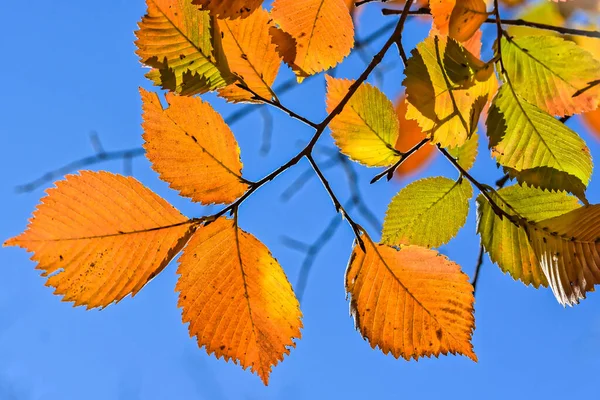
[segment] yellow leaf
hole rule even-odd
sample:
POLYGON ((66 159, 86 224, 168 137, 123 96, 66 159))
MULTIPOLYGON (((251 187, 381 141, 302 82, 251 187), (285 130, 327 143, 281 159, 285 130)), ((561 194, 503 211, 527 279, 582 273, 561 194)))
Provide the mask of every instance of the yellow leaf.
MULTIPOLYGON (((368 166, 374 167, 391 165, 399 159, 399 153, 394 147, 399 132, 398 121, 393 104, 380 90, 364 82, 358 89, 339 115, 334 118, 330 125, 335 142, 342 152, 354 160, 368 166)), ((336 79, 326 75, 327 87, 327 112, 330 113, 339 103, 346 94, 353 81, 344 79, 336 79)))
POLYGON ((140 89, 142 95, 144 115, 143 129, 144 147, 155 171, 159 173, 160 177, 181 194, 203 204, 220 203, 231 203, 242 195, 247 190, 248 185, 241 175, 242 164, 238 145, 233 134, 220 115, 207 103, 198 98, 185 97, 167 94, 168 109, 163 109, 157 94, 140 89))
POLYGON ((381 242, 389 245, 412 244, 427 247, 438 247, 450 241, 465 223, 469 212, 469 202, 473 194, 473 190, 470 183, 465 179, 458 181, 443 177, 431 177, 416 181, 403 188, 392 200, 388 206, 383 226, 381 242))
POLYGON ((211 15, 221 18, 229 18, 233 19, 238 18, 245 18, 252 14, 257 9, 261 6, 263 0, 193 0, 191 4, 198 5, 203 10, 210 11, 211 15))
MULTIPOLYGON (((550 1, 543 1, 525 6, 521 10, 517 15, 517 18, 527 21, 557 26, 565 26, 565 18, 560 12, 558 4, 550 1)), ((524 26, 508 26, 508 34, 515 37, 521 37, 529 35, 540 35, 557 36, 561 35, 557 32, 524 26)))
MULTIPOLYGON (((397 140, 394 147, 401 152, 407 152, 426 137, 416 121, 406 119, 407 105, 405 96, 401 95, 396 102, 396 114, 399 121, 399 131, 397 140)), ((416 173, 428 165, 437 153, 434 146, 428 143, 422 147, 403 162, 395 171, 397 176, 406 176, 416 173)))
POLYGON ((600 103, 600 86, 596 86, 577 94, 592 82, 600 80, 600 61, 596 60, 590 53, 572 42, 559 37, 549 36, 527 36, 520 38, 502 40, 502 49, 503 61, 508 75, 515 91, 529 102, 553 115, 564 116, 593 110, 597 108, 600 103))
MULTIPOLYGON (((261 97, 268 99, 273 97, 272 85, 277 75, 281 61, 275 45, 271 41, 269 30, 273 26, 268 12, 261 8, 246 18, 233 20, 218 20, 222 36, 223 48, 228 60, 231 71, 246 85, 261 97)), ((247 91, 233 84, 219 90, 219 94, 231 102, 251 101, 252 95, 247 91)))
POLYGON ((79 175, 70 175, 47 191, 48 195, 43 198, 25 232, 7 241, 4 245, 21 247, 33 253, 32 260, 39 262, 37 268, 43 271, 42 276, 47 277, 46 285, 55 288, 55 294, 64 296, 62 301, 73 301, 76 306, 85 305, 89 308, 104 307, 119 301, 129 294, 135 295, 155 276, 160 273, 185 244, 193 231, 190 221, 164 200, 145 187, 135 179, 104 172, 81 171, 79 175))
POLYGON ((594 290, 594 286, 600 283, 600 205, 596 204, 578 208, 563 215, 541 221, 537 224, 527 224, 526 227, 529 239, 555 297, 562 305, 574 305, 586 297, 586 293, 594 290))
POLYGON ((137 39, 136 43, 137 49, 136 53, 141 59, 142 63, 153 68, 146 76, 156 85, 170 91, 185 95, 193 95, 222 87, 232 82, 233 78, 229 69, 220 42, 220 33, 217 26, 213 22, 208 12, 199 10, 188 0, 146 0, 148 9, 146 14, 139 25, 140 29, 136 33, 137 39))
POLYGON ((481 71, 488 71, 488 64, 479 61, 458 43, 443 36, 433 36, 420 43, 412 52, 405 71, 406 77, 403 83, 405 85, 408 104, 406 118, 416 120, 424 132, 443 147, 454 147, 462 145, 476 131, 479 114, 496 91, 498 84, 494 75, 486 73, 481 77, 477 73, 481 71), (458 113, 455 112, 454 104, 455 102, 458 113))
POLYGON ((178 305, 183 308, 183 323, 189 323, 190 336, 196 336, 199 346, 204 346, 209 354, 239 363, 244 369, 250 367, 267 385, 272 366, 282 361, 285 354, 289 354, 289 347, 295 347, 294 339, 299 338, 302 325, 299 304, 282 269, 264 245, 253 236, 239 229, 234 221, 222 217, 200 229, 194 234, 179 260, 180 264, 178 271, 180 276, 175 289, 180 292, 178 305))
POLYGON ((470 343, 474 327, 473 304, 473 288, 465 274, 461 272, 460 267, 435 251, 416 246, 406 246, 398 250, 392 247, 373 243, 367 235, 363 235, 366 253, 359 246, 355 246, 346 273, 346 289, 350 299, 351 312, 357 328, 374 349, 377 345, 386 354, 391 352, 396 358, 401 356, 406 359, 452 354, 462 354, 476 361, 476 356, 470 343))
POLYGON ((350 53, 354 42, 354 29, 352 19, 344 0, 275 0, 271 14, 275 21, 281 29, 290 35, 296 41, 296 48, 294 60, 291 66, 300 80, 308 76, 328 69, 338 64, 350 53))

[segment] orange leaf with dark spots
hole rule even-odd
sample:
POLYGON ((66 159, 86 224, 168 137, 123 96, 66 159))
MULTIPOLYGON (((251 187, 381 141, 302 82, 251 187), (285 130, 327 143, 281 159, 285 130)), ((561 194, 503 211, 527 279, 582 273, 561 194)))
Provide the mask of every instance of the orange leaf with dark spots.
POLYGON ((166 98, 170 106, 164 110, 156 94, 140 89, 143 102, 144 116, 143 129, 144 147, 154 170, 158 172, 161 178, 169 183, 171 188, 179 191, 181 195, 203 204, 220 203, 231 203, 242 195, 249 186, 241 175, 242 164, 240 158, 240 150, 233 134, 220 115, 207 103, 198 98, 178 96, 168 93, 166 98))
POLYGON ((272 367, 282 361, 285 354, 289 354, 289 348, 295 347, 294 339, 300 338, 301 314, 298 301, 281 267, 264 245, 253 236, 239 229, 234 220, 222 217, 210 224, 197 230, 180 258, 179 277, 176 288, 180 293, 178 305, 183 308, 183 323, 189 323, 190 336, 197 336, 198 344, 205 347, 208 353, 240 364, 244 369, 249 367, 267 384, 272 367))
POLYGON ((471 342, 474 325, 473 305, 474 301, 473 288, 465 274, 461 272, 460 267, 435 251, 417 246, 403 246, 399 249, 385 245, 375 244, 365 233, 362 237, 366 251, 355 245, 346 273, 346 289, 350 299, 351 314, 354 318, 356 327, 373 348, 378 347, 386 354, 391 352, 396 358, 401 357, 406 359, 444 355, 448 353, 464 355, 477 362, 471 342))
POLYGON ((104 307, 119 301, 129 294, 135 295, 155 276, 160 273, 185 244, 193 231, 192 223, 168 203, 134 179, 105 172, 82 171, 79 175, 71 175, 51 188, 35 212, 26 231, 18 236, 7 241, 4 245, 21 247, 33 253, 32 260, 39 262, 37 268, 43 271, 42 276, 47 277, 46 285, 56 288, 55 294, 64 296, 62 301, 73 301, 76 306, 85 305, 89 308, 104 307))

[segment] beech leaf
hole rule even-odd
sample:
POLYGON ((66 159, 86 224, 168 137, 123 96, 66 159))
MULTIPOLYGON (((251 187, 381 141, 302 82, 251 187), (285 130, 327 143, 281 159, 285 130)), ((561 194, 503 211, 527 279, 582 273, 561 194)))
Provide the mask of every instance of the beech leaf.
POLYGON ((196 231, 179 260, 178 279, 176 290, 180 293, 178 305, 183 308, 183 323, 189 323, 190 336, 196 336, 199 346, 204 346, 209 354, 239 363, 244 369, 249 367, 267 384, 272 367, 282 361, 290 347, 295 347, 294 339, 299 339, 302 326, 299 303, 282 269, 264 245, 253 236, 239 229, 234 221, 223 217, 196 231))
POLYGON ((350 308, 356 327, 364 338, 368 340, 372 348, 379 347, 383 353, 391 353, 395 358, 402 357, 406 359, 444 355, 448 353, 465 355, 476 362, 477 358, 470 343, 474 327, 473 304, 473 288, 465 274, 461 272, 460 267, 435 251, 416 246, 406 246, 398 250, 390 246, 373 243, 367 235, 362 235, 366 251, 359 246, 355 246, 346 271, 346 288, 350 303, 350 308))

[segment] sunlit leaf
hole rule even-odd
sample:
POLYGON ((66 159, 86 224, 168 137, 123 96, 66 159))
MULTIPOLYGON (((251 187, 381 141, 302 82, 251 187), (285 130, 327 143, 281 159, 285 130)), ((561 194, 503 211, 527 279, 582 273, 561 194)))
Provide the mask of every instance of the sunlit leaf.
MULTIPOLYGON (((280 57, 272 41, 268 30, 273 26, 268 12, 261 8, 257 10, 248 17, 243 19, 227 20, 218 20, 222 36, 223 47, 232 73, 239 77, 243 83, 263 98, 269 99, 273 97, 273 93, 271 87, 277 75, 281 61, 280 57)), ((233 83, 226 87, 219 90, 219 94, 232 102, 251 101, 252 94, 233 83)))
POLYGON ((533 248, 553 292, 558 301, 564 305, 574 305, 586 297, 586 293, 594 290, 594 285, 600 283, 600 205, 591 205, 579 208, 563 215, 541 221, 537 224, 528 224, 526 228, 533 248))
POLYGON ((211 15, 221 18, 229 18, 233 19, 238 18, 245 18, 252 14, 255 10, 259 8, 263 2, 263 0, 192 0, 192 4, 199 6, 200 9, 210 11, 211 15))
POLYGON ((164 200, 134 179, 105 172, 81 171, 79 175, 70 175, 48 191, 35 212, 26 231, 7 241, 4 245, 21 247, 33 253, 32 260, 38 263, 37 269, 42 270, 42 276, 47 277, 46 285, 55 288, 54 294, 64 296, 62 301, 72 301, 76 306, 85 305, 89 308, 104 307, 119 301, 129 294, 135 295, 154 277, 161 272, 185 244, 193 231, 190 221, 164 200))
POLYGON ((136 43, 137 49, 136 53, 141 59, 142 63, 153 68, 146 76, 156 85, 173 92, 186 95, 202 93, 222 87, 234 80, 230 72, 220 42, 220 34, 207 11, 201 11, 188 0, 146 0, 148 9, 139 25, 140 29, 136 33, 137 39, 136 43))
POLYGON ((447 34, 454 39, 460 42, 463 42, 471 38, 487 18, 486 3, 482 0, 430 0, 430 8, 434 23, 439 32, 443 34, 447 34))
POLYGON ((373 348, 377 346, 385 353, 392 353, 395 358, 402 357, 406 359, 435 356, 448 353, 465 355, 476 362, 476 357, 470 342, 474 327, 473 304, 473 288, 459 266, 435 251, 416 246, 406 246, 398 250, 389 246, 373 243, 368 236, 362 235, 366 251, 355 245, 346 273, 346 289, 350 299, 350 307, 356 327, 373 348))
MULTIPOLYGON (((326 70, 340 63, 351 51, 354 41, 354 27, 349 11, 344 0, 275 0, 271 14, 276 23, 295 41, 295 52, 292 62, 289 57, 283 57, 285 61, 289 63, 300 80, 307 76, 326 70)), ((290 42, 290 38, 286 38, 286 44, 281 46, 287 48, 290 42)), ((274 36, 274 40, 282 39, 283 35, 274 36)))
POLYGON ((475 162, 478 152, 478 143, 479 135, 475 132, 463 145, 447 150, 457 161, 462 168, 468 171, 472 167, 475 162))
MULTIPOLYGON (((396 114, 399 121, 399 131, 396 143, 394 147, 401 152, 407 152, 426 137, 416 121, 406 119, 407 106, 406 97, 403 95, 396 100, 396 114)), ((395 171, 398 176, 403 176, 415 173, 428 165, 437 153, 435 147, 428 143, 421 148, 400 164, 395 171)))
POLYGON ((248 184, 241 176, 242 164, 240 158, 240 150, 233 134, 220 115, 207 103, 198 98, 186 97, 167 94, 168 109, 163 108, 156 94, 141 89, 144 113, 144 146, 153 169, 159 173, 161 178, 182 195, 204 204, 233 202, 247 190, 248 184))
MULTIPOLYGON (((518 18, 527 21, 538 23, 542 23, 557 26, 565 26, 565 18, 561 13, 557 4, 550 1, 542 1, 524 6, 517 15, 518 18)), ((507 30, 510 36, 521 37, 529 35, 541 35, 556 36, 560 35, 559 33, 551 30, 545 30, 524 26, 509 26, 507 30)))
POLYGON ((422 42, 413 50, 405 71, 406 77, 404 81, 408 103, 407 119, 415 119, 420 127, 438 143, 445 147, 455 147, 463 144, 476 129, 476 124, 472 125, 471 121, 478 121, 472 115, 474 110, 479 113, 497 89, 497 82, 488 64, 479 61, 458 43, 445 37, 433 36, 422 42), (458 113, 455 112, 454 103, 455 102, 458 113), (486 73, 477 74, 482 71, 486 73))
POLYGON ((512 91, 506 83, 501 88, 492 103, 487 121, 488 132, 492 153, 496 159, 510 174, 521 182, 526 182, 537 187, 552 190, 565 190, 575 194, 581 198, 585 197, 584 192, 592 174, 592 163, 589 150, 581 138, 562 123, 530 103, 512 91))
POLYGON ((190 336, 196 336, 199 346, 204 346, 209 354, 236 362, 245 369, 249 367, 267 384, 272 367, 280 362, 301 335, 302 321, 298 301, 281 267, 264 245, 253 236, 239 229, 234 221, 222 217, 200 229, 194 234, 179 260, 180 264, 178 271, 180 275, 176 288, 179 293, 179 306, 183 308, 183 323, 189 323, 190 336))
MULTIPOLYGON (((377 88, 366 83, 361 85, 339 115, 334 118, 330 125, 335 142, 342 152, 354 160, 368 166, 374 167, 391 165, 399 159, 399 153, 394 147, 398 134, 398 121, 393 105, 389 99, 377 88)), ((327 112, 331 112, 347 93, 352 81, 344 79, 336 79, 326 75, 327 85, 327 112)))
MULTIPOLYGON (((478 225, 477 230, 481 237, 481 241, 492 262, 496 263, 505 273, 509 273, 515 280, 520 280, 527 285, 533 285, 536 289, 540 286, 547 286, 548 282, 539 264, 538 260, 529 242, 524 226, 514 224, 507 217, 502 218, 495 213, 483 195, 479 195, 477 199, 478 211, 478 225)), ((491 194, 494 201, 501 209, 510 214, 535 223, 539 221, 561 215, 580 207, 576 198, 563 192, 550 192, 525 186, 515 185, 498 190, 498 195, 491 194)))
POLYGON ((412 183, 404 188, 393 198, 388 207, 384 222, 381 242, 389 245, 412 244, 427 247, 438 247, 450 241, 458 232, 461 227, 465 224, 469 209, 469 201, 473 194, 471 184, 465 180, 456 181, 443 177, 426 178, 412 183))
POLYGON ((574 95, 579 91, 588 87, 589 83, 600 79, 600 61, 595 60, 592 55, 572 42, 558 37, 548 36, 529 36, 520 38, 502 41, 502 51, 503 61, 512 85, 517 93, 531 103, 553 115, 563 116, 575 114, 596 109, 600 102, 600 86, 593 87, 579 94, 574 95))
POLYGON ((584 114, 583 113, 583 118, 586 124, 592 131, 596 136, 598 138, 600 138, 600 108, 593 111, 588 112, 584 114))

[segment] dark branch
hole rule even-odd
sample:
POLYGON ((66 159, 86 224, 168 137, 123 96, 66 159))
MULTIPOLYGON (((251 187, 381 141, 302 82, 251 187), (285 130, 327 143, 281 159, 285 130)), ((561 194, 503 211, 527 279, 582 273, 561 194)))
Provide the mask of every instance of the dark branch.
MULTIPOLYGON (((600 31, 595 31, 569 28, 534 22, 521 19, 501 19, 500 23, 504 25, 521 26, 553 31, 567 35, 583 36, 595 38, 600 38, 600 31)), ((422 8, 408 12, 410 15, 431 15, 429 8, 422 8)), ((392 9, 382 9, 382 15, 396 15, 401 14, 402 10, 392 9)), ((484 21, 486 23, 496 23, 496 18, 490 18, 484 21)))

